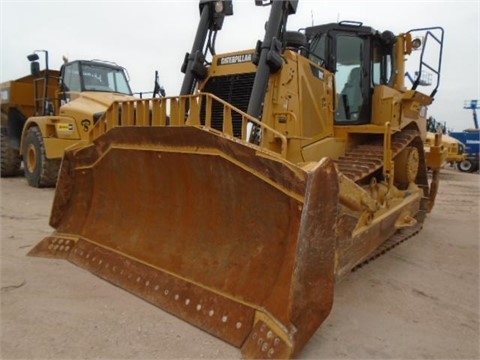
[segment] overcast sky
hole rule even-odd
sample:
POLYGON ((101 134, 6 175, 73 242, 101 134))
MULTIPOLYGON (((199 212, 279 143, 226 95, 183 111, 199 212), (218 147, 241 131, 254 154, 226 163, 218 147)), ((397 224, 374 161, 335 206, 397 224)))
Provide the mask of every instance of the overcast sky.
MULTIPOLYGON (((0 83, 29 74, 29 63, 25 56, 38 49, 48 50, 50 69, 59 69, 64 54, 69 60, 86 59, 99 59, 112 61, 127 68, 131 79, 132 91, 153 91, 154 71, 159 70, 160 80, 168 95, 178 95, 184 75, 179 71, 185 52, 190 51, 199 18, 198 0, 174 1, 170 0, 132 1, 40 1, 0 0, 0 53, 0 83)), ((289 18, 288 29, 295 30, 307 26, 346 20, 359 21, 380 31, 390 30, 397 34, 416 28, 440 26, 445 29, 444 51, 440 89, 428 113, 438 120, 447 122, 447 127, 460 130, 473 126, 472 111, 463 109, 464 100, 480 98, 480 0, 434 1, 342 1, 300 0, 297 13, 289 18)), ((254 7, 254 0, 234 0, 234 16, 225 19, 224 28, 218 35, 216 49, 218 53, 253 48, 257 40, 263 38, 264 24, 268 17, 268 8, 254 7)))

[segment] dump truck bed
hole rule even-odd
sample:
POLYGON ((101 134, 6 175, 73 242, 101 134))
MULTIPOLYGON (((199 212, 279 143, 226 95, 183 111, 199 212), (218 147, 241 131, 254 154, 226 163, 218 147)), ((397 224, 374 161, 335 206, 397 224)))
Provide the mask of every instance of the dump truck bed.
MULTIPOLYGON (((1 100, 1 108, 3 113, 7 113, 9 108, 16 107, 27 118, 34 115, 35 100, 34 83, 35 79, 45 77, 45 70, 40 73, 39 77, 35 77, 30 75, 14 80, 8 81, 0 84, 1 100)), ((57 79, 59 75, 59 71, 53 70, 49 70, 48 75, 51 79, 48 91, 49 97, 53 98, 57 87, 57 79)), ((43 85, 43 81, 38 87, 39 95, 43 89, 39 87, 43 85)))

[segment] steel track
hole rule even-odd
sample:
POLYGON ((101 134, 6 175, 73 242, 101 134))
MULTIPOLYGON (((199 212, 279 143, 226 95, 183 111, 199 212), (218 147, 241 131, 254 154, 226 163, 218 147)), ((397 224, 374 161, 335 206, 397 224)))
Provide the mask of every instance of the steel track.
MULTIPOLYGON (((339 171, 355 182, 360 185, 363 181, 367 180, 382 168, 384 163, 383 157, 384 151, 383 139, 378 139, 370 143, 358 145, 346 152, 346 154, 338 159, 337 163, 339 171)), ((420 164, 419 173, 416 180, 418 186, 423 189, 425 198, 428 196, 428 181, 426 173, 425 157, 423 147, 423 143, 417 130, 407 129, 392 135, 392 156, 395 157, 403 150, 409 146, 414 146, 419 150, 420 158, 420 164)), ((417 217, 417 224, 408 228, 400 229, 378 247, 369 257, 353 267, 352 272, 358 269, 387 252, 417 234, 422 228, 428 202, 424 200, 421 204, 421 208, 417 217)))
POLYGON ((370 262, 376 259, 415 235, 422 229, 423 223, 417 223, 417 224, 409 228, 399 230, 393 235, 378 247, 367 259, 361 262, 352 268, 351 272, 356 271, 370 262))

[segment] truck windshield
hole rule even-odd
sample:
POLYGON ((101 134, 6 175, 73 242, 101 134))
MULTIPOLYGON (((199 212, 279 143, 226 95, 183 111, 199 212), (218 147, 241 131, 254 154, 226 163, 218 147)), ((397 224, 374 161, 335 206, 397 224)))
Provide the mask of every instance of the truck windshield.
POLYGON ((72 91, 74 92, 89 91, 114 92, 123 94, 132 95, 130 87, 123 68, 118 66, 93 62, 75 61, 74 62, 64 65, 63 72, 63 85, 66 91, 72 91))
POLYGON ((81 68, 83 87, 84 91, 97 91, 121 93, 131 95, 132 93, 125 75, 124 68, 108 66, 102 64, 82 63, 81 68))

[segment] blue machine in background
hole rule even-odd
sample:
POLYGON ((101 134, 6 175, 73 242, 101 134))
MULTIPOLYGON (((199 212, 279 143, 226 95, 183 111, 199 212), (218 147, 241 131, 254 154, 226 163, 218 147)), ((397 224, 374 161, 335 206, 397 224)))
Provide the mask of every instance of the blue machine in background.
POLYGON ((473 129, 467 129, 462 132, 449 132, 449 135, 453 137, 462 142, 465 146, 465 151, 466 157, 465 161, 458 163, 458 169, 463 172, 474 172, 479 170, 480 139, 480 130, 478 124, 477 114, 476 109, 480 109, 480 104, 478 100, 470 100, 465 102, 464 107, 466 109, 471 109, 473 113, 474 127, 473 129))

